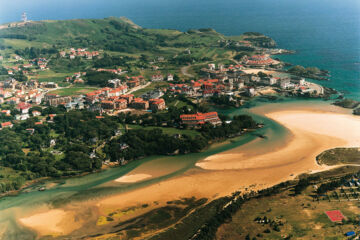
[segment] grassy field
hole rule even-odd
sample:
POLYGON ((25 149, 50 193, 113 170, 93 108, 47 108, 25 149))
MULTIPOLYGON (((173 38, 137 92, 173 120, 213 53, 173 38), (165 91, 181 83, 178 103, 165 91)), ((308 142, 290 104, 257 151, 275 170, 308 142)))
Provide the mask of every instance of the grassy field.
POLYGON ((27 47, 47 48, 51 46, 52 45, 42 42, 36 42, 19 39, 4 39, 4 40, 3 44, 6 46, 10 46, 15 49, 23 49, 27 47))
POLYGON ((73 87, 65 88, 53 91, 52 91, 49 93, 57 94, 61 96, 69 96, 85 94, 92 91, 96 90, 98 88, 90 87, 85 87, 87 86, 81 87, 75 86, 73 87))
POLYGON ((47 70, 43 71, 39 71, 37 75, 35 76, 39 81, 40 82, 61 82, 65 80, 65 78, 72 75, 72 73, 66 72, 55 72, 51 70, 47 70))
POLYGON ((347 164, 360 164, 360 152, 359 148, 334 148, 336 149, 332 149, 324 151, 324 152, 317 156, 317 162, 320 164, 330 165, 347 164))
POLYGON ((157 88, 167 87, 170 84, 167 82, 152 82, 150 85, 142 89, 140 89, 132 93, 136 97, 140 96, 145 93, 149 91, 151 91, 157 88))
POLYGON ((331 222, 324 212, 334 210, 339 210, 349 219, 357 219, 360 212, 360 205, 358 201, 330 201, 326 200, 314 201, 310 196, 313 190, 312 185, 306 189, 305 194, 294 197, 289 190, 273 196, 258 199, 254 199, 244 204, 238 212, 233 216, 232 221, 221 226, 218 230, 217 235, 217 239, 246 239, 247 235, 251 239, 287 239, 317 239, 344 239, 344 233, 354 230, 360 230, 359 226, 351 223, 340 224, 331 222), (265 216, 271 222, 269 223, 254 220, 256 219, 264 219, 265 216))

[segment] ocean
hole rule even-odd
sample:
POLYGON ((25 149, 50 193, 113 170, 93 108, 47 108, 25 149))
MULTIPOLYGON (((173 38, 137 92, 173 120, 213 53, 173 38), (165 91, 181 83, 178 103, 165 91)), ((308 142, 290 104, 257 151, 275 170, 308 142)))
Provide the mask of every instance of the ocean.
POLYGON ((295 55, 289 55, 280 57, 285 61, 306 66, 314 66, 331 71, 331 77, 329 82, 321 82, 323 85, 334 88, 344 93, 346 97, 360 100, 360 0, 320 0, 316 1, 306 0, 301 1, 283 0, 199 0, 195 1, 189 0, 106 0, 102 1, 92 0, 49 0, 0 0, 0 23, 19 21, 22 13, 26 12, 30 20, 89 18, 102 18, 112 16, 125 16, 144 28, 167 28, 185 31, 189 29, 210 27, 226 35, 236 35, 249 31, 261 32, 275 39, 279 47, 298 51, 295 55))
POLYGON ((236 35, 249 31, 261 32, 275 39, 279 47, 298 51, 295 55, 280 56, 285 61, 306 66, 314 66, 331 71, 331 77, 329 82, 319 82, 323 85, 334 88, 344 93, 346 97, 360 100, 360 0, 305 0, 301 1, 285 0, 195 0, 106 0, 102 1, 94 0, 25 0, 0 0, 0 23, 19 21, 22 13, 26 12, 30 20, 89 18, 103 18, 111 16, 125 16, 144 28, 165 28, 183 30, 210 27, 226 35, 236 35))

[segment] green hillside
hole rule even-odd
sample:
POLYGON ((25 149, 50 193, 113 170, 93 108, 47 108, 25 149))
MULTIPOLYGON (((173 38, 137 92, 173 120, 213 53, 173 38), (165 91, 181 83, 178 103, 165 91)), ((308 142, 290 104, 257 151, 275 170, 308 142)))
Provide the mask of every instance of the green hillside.
MULTIPOLYGON (((108 51, 112 51, 128 53, 148 52, 162 54, 182 52, 186 49, 197 52, 198 49, 208 48, 209 50, 218 49, 214 55, 220 56, 233 49, 227 48, 228 44, 224 44, 225 41, 233 41, 232 38, 224 36, 211 29, 190 30, 186 32, 182 32, 174 30, 156 29, 144 29, 136 25, 126 18, 119 18, 112 17, 103 19, 83 19, 52 21, 37 21, 28 23, 24 25, 14 25, 0 29, 0 46, 2 50, 11 48, 14 49, 21 49, 32 46, 36 47, 61 49, 70 47, 79 48, 102 49, 108 51)), ((271 39, 262 35, 255 36, 264 41, 271 41, 271 39)), ((241 37, 236 39, 243 39, 241 37)))

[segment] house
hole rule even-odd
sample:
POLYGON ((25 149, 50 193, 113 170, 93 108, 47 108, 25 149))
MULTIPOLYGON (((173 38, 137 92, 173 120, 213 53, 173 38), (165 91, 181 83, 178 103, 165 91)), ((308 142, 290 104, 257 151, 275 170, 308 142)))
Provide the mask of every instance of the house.
POLYGON ((55 116, 57 115, 55 114, 49 114, 49 118, 52 122, 53 121, 55 116))
POLYGON ((42 70, 45 70, 46 69, 46 65, 44 64, 40 65, 39 64, 39 68, 42 70))
POLYGON ((8 98, 7 103, 12 105, 17 104, 20 102, 20 98, 17 97, 13 97, 9 99, 8 98))
POLYGON ((119 98, 124 99, 128 102, 126 103, 129 104, 133 101, 134 97, 134 95, 132 94, 128 94, 124 95, 119 96, 121 97, 119 98))
POLYGON ((29 68, 33 65, 31 64, 24 64, 23 67, 25 68, 29 68))
POLYGON ((247 87, 247 92, 248 96, 252 97, 255 96, 256 92, 254 88, 250 87, 248 89, 247 87))
POLYGON ((277 84, 277 82, 278 78, 270 77, 265 77, 261 79, 261 82, 266 85, 273 85, 277 84))
POLYGON ((12 96, 12 93, 9 91, 1 90, 0 88, 0 97, 4 98, 8 98, 12 96))
POLYGON ((174 80, 174 76, 171 74, 170 73, 167 77, 167 81, 173 81, 174 80))
POLYGON ((280 87, 283 89, 287 89, 291 87, 292 85, 289 78, 283 78, 285 79, 281 79, 280 82, 280 87))
POLYGON ((5 102, 4 98, 0 97, 0 104, 3 104, 5 102))
POLYGON ((219 117, 217 112, 210 112, 206 113, 202 113, 190 114, 186 114, 180 115, 180 118, 182 122, 182 124, 192 126, 201 126, 202 124, 209 123, 213 125, 217 125, 221 124, 221 121, 219 117))
POLYGON ((302 86, 306 84, 305 78, 294 76, 295 77, 291 77, 290 82, 295 83, 293 84, 297 84, 301 86, 302 86))
POLYGON ((32 111, 32 114, 34 117, 42 115, 41 114, 41 112, 34 110, 36 111, 32 111))
POLYGON ((5 123, 1 123, 1 127, 2 129, 7 128, 12 128, 13 126, 14 125, 10 122, 3 122, 5 123))
POLYGON ((214 64, 208 64, 209 69, 211 70, 215 70, 216 69, 216 65, 214 64))
POLYGON ((4 89, 5 88, 8 88, 15 89, 15 87, 17 83, 17 82, 14 78, 10 78, 6 80, 5 80, 3 84, 4 89))
POLYGON ((108 83, 109 87, 116 88, 122 85, 121 82, 121 80, 119 79, 110 79, 112 80, 108 80, 108 83))
POLYGON ((164 79, 163 75, 153 75, 151 79, 153 80, 151 81, 163 81, 164 79))
POLYGON ((135 98, 131 104, 131 107, 136 108, 134 109, 147 110, 149 107, 149 102, 144 100, 141 98, 135 98))
POLYGON ((10 116, 11 112, 10 110, 2 110, 1 113, 7 116, 10 116))
POLYGON ((164 99, 150 99, 149 101, 149 105, 151 110, 154 111, 164 110, 166 107, 164 99))
POLYGON ((116 99, 115 102, 115 108, 118 109, 126 109, 127 107, 127 100, 125 99, 119 98, 121 99, 116 99))
POLYGON ((37 94, 31 98, 32 103, 37 104, 41 104, 42 100, 44 96, 41 94, 37 94))
POLYGON ((75 59, 75 55, 72 54, 68 57, 71 59, 75 59))
POLYGON ((42 83, 42 86, 45 88, 58 88, 58 84, 57 84, 53 82, 46 82, 42 83))
POLYGON ((117 96, 117 97, 126 93, 128 88, 126 85, 122 85, 124 86, 121 86, 110 91, 109 92, 107 95, 108 97, 112 97, 117 96))
POLYGON ((13 75, 13 73, 14 75, 13 70, 8 70, 8 75, 13 75))
POLYGON ((22 114, 26 114, 30 111, 29 110, 32 106, 31 104, 23 102, 21 102, 17 105, 16 109, 20 111, 22 114))
POLYGON ((274 60, 269 57, 271 56, 267 55, 253 55, 252 57, 248 58, 246 57, 244 61, 244 65, 245 64, 249 66, 256 67, 264 67, 270 65, 274 63, 274 60))
POLYGON ((111 110, 115 109, 115 103, 114 101, 104 100, 102 101, 101 102, 101 108, 105 110, 111 110))
POLYGON ((153 99, 157 99, 163 96, 164 94, 165 93, 160 90, 159 89, 155 90, 147 92, 140 97, 143 98, 145 100, 153 99))
POLYGON ((65 57, 66 56, 66 52, 64 51, 60 51, 59 53, 61 57, 65 57))
POLYGON ((56 145, 56 140, 55 139, 51 139, 50 142, 50 147, 52 147, 56 145))
POLYGON ((132 77, 130 81, 127 81, 127 86, 128 84, 129 88, 133 88, 139 86, 140 84, 140 78, 138 77, 132 77))
POLYGON ((26 129, 26 131, 27 132, 31 135, 35 132, 35 129, 33 128, 30 128, 26 129))
POLYGON ((27 112, 26 114, 16 115, 15 118, 17 120, 21 120, 22 121, 27 119, 31 117, 29 115, 27 112))

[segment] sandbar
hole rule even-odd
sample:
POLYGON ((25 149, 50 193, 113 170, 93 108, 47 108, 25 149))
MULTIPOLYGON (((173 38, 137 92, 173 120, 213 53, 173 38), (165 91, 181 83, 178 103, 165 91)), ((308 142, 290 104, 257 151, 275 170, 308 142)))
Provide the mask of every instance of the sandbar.
POLYGON ((115 181, 117 182, 124 183, 132 183, 136 182, 152 177, 152 175, 146 174, 134 174, 130 175, 125 175, 121 177, 116 179, 115 181))

